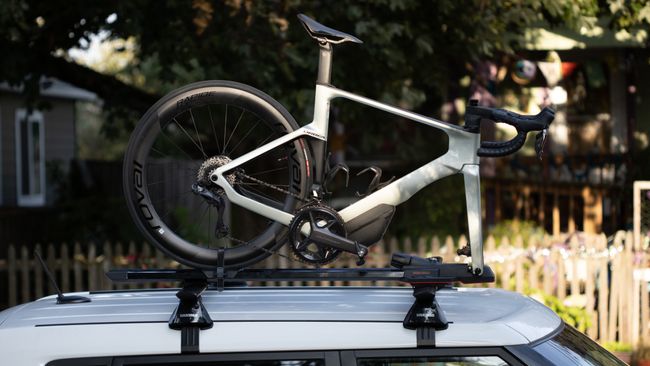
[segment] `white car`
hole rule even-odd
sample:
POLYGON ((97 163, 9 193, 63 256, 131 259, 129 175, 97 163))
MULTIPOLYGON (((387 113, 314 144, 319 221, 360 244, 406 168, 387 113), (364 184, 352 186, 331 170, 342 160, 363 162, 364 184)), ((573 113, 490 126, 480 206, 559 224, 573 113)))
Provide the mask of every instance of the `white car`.
MULTIPOLYGON (((626 365, 586 336, 567 325, 551 310, 534 300, 516 293, 490 288, 441 288, 435 293, 437 303, 448 323, 447 329, 434 331, 427 335, 404 327, 405 316, 414 303, 413 290, 408 287, 228 287, 222 292, 209 289, 202 294, 202 303, 213 322, 211 328, 189 332, 171 329, 169 322, 179 303, 175 290, 135 290, 81 293, 75 294, 89 298, 89 302, 57 304, 57 296, 50 296, 0 312, 0 364, 9 366, 32 365, 65 366, 154 365, 178 366, 205 365, 307 365, 313 366, 440 365, 626 365)), ((190 316, 181 311, 176 316, 190 316)))

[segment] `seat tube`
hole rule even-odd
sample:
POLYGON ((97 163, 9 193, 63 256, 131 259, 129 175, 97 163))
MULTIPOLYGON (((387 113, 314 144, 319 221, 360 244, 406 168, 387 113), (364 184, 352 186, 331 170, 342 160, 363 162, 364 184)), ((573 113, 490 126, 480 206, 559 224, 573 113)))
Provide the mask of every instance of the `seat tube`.
POLYGON ((319 63, 317 83, 326 85, 330 85, 331 75, 332 56, 333 50, 331 44, 328 42, 319 43, 320 48, 319 59, 319 63))
POLYGON ((481 200, 480 183, 479 164, 468 164, 463 166, 462 171, 464 178, 468 223, 469 235, 469 240, 471 252, 471 270, 476 275, 480 275, 483 271, 483 250, 481 220, 481 200))

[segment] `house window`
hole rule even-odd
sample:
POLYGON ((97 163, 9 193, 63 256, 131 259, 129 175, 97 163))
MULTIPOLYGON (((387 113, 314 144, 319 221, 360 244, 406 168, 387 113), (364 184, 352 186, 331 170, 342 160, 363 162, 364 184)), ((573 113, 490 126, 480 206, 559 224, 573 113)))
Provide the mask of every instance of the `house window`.
POLYGON ((25 109, 20 109, 16 111, 16 142, 15 140, 16 151, 17 202, 19 206, 41 206, 45 204, 45 184, 44 135, 43 114, 35 110, 29 115, 25 109))

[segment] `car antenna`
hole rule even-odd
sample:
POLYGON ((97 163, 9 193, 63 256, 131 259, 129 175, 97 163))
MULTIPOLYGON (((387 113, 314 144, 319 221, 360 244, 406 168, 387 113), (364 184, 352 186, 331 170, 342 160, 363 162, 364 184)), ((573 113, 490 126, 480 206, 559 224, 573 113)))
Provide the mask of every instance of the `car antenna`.
POLYGON ((55 278, 52 274, 44 261, 41 256, 38 250, 34 250, 34 254, 40 263, 50 281, 54 287, 57 293, 57 304, 83 303, 92 301, 88 298, 83 296, 75 295, 64 295, 57 284, 55 278))

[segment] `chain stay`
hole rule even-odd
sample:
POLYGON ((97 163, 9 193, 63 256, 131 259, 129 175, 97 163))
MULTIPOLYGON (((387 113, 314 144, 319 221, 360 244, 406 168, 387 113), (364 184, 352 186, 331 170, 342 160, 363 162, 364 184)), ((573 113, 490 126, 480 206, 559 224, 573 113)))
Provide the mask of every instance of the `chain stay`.
MULTIPOLYGON (((271 189, 275 190, 281 193, 289 195, 303 202, 309 202, 297 194, 268 183, 239 171, 235 173, 241 178, 245 178, 271 189)), ((283 247, 281 246, 276 250, 272 250, 257 246, 253 244, 246 241, 235 238, 227 234, 226 238, 238 243, 239 244, 253 247, 253 248, 261 250, 271 255, 276 254, 281 257, 297 263, 304 263, 290 256, 280 253, 279 248, 283 247)))

